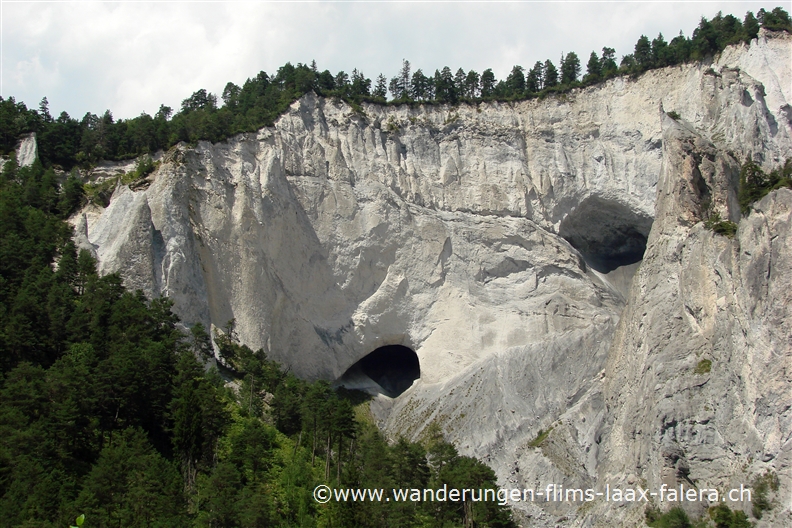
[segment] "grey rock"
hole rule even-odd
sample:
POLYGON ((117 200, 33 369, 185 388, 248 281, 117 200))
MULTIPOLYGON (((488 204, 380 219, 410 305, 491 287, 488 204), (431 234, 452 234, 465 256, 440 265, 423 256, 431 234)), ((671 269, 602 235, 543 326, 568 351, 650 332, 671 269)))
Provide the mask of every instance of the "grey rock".
MULTIPOLYGON (((92 206, 73 218, 79 245, 95 252, 102 273, 121 271, 126 284, 152 295, 167 294, 184 323, 220 327, 234 317, 239 338, 305 377, 338 380, 359 360, 382 345, 404 344, 417 352, 422 376, 398 398, 377 395, 370 407, 387 435, 419 439, 427 425, 435 421, 462 452, 490 463, 505 487, 544 489, 550 482, 569 488, 685 481, 714 487, 732 486, 768 468, 778 471, 786 495, 790 488, 790 264, 789 219, 792 191, 775 191, 741 221, 735 192, 740 162, 749 154, 767 168, 792 155, 792 125, 785 113, 790 101, 790 37, 764 34, 750 45, 730 48, 711 64, 687 65, 648 72, 635 80, 622 78, 541 101, 450 106, 364 106, 361 114, 342 102, 305 95, 272 127, 214 144, 181 145, 164 154, 148 188, 133 190, 119 184, 106 210, 92 206), (703 221, 714 212, 741 224, 733 241, 706 230, 703 221), (711 372, 694 373, 700 359, 711 360, 711 372), (680 114, 679 122, 669 119, 660 108, 680 114), (552 427, 543 443, 532 441, 552 427)), ((514 505, 536 525, 612 526, 615 518, 628 525, 642 520, 643 507, 537 502, 514 505)), ((376 384, 353 369, 342 382, 376 392, 376 384)), ((110 178, 123 168, 107 166, 91 177, 110 178)), ((776 515, 789 515, 788 503, 776 515)))

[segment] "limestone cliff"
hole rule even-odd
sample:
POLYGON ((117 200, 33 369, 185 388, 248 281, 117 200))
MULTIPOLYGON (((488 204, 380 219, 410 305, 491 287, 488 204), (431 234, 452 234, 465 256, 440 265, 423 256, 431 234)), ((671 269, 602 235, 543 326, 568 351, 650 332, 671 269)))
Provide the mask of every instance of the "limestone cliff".
MULTIPOLYGON (((183 323, 221 326, 234 317, 240 338, 306 377, 336 379, 378 346, 400 343, 417 351, 422 377, 398 398, 379 395, 371 406, 386 432, 418 437, 427 423, 438 422, 461 450, 491 463, 503 485, 534 487, 552 482, 585 487, 609 480, 654 483, 681 476, 720 486, 768 468, 782 475, 782 492, 789 496, 790 419, 789 230, 790 191, 771 194, 743 221, 733 241, 704 229, 705 205, 736 221, 735 192, 739 162, 749 154, 768 167, 792 155, 790 37, 763 35, 749 46, 728 49, 716 62, 657 70, 542 100, 455 106, 364 106, 361 112, 341 102, 306 95, 271 127, 212 145, 179 146, 160 156, 161 166, 136 191, 119 184, 107 208, 89 207, 74 218, 77 241, 97 255, 101 272, 121 271, 127 286, 170 296, 183 323), (700 359, 712 361, 709 373, 694 373, 700 359), (539 448, 530 441, 552 427, 539 448), (679 113, 680 124, 666 117, 663 110, 679 113)), ((536 524, 591 524, 615 516, 636 519, 643 511, 544 503, 518 505, 536 524)), ((106 165, 93 172, 97 179, 132 167, 106 165)))

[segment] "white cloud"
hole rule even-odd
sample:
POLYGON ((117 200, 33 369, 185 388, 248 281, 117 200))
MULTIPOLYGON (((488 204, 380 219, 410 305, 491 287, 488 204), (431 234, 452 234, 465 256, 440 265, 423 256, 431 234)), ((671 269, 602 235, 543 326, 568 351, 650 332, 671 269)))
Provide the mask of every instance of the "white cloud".
POLYGON ((228 80, 240 84, 263 69, 271 74, 287 61, 294 63, 316 60, 320 68, 333 71, 359 69, 373 79, 380 73, 393 77, 405 57, 428 74, 445 66, 482 71, 490 66, 503 79, 516 63, 528 68, 538 59, 558 61, 562 52, 575 51, 584 63, 591 51, 614 46, 619 56, 629 53, 641 33, 652 38, 662 31, 668 41, 682 29, 689 36, 702 15, 712 17, 719 9, 742 18, 746 11, 773 7, 772 2, 720 2, 508 3, 273 3, 263 2, 169 3, 129 2, 19 3, 3 5, 3 96, 13 95, 33 107, 46 95, 53 113, 65 110, 76 117, 110 108, 116 117, 132 117, 144 111, 153 114, 162 102, 175 108, 193 92, 202 87, 219 94, 228 80))

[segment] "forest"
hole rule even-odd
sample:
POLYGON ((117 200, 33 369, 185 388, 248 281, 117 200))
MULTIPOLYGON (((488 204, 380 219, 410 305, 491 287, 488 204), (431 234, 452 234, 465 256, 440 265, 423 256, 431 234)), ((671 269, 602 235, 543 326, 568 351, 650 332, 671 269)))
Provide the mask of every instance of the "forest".
POLYGON ((509 510, 495 502, 314 502, 311 491, 320 483, 351 488, 496 488, 494 471, 471 457, 462 456, 444 438, 436 423, 418 443, 400 438, 389 444, 372 421, 365 393, 332 389, 326 381, 302 381, 267 358, 262 350, 254 351, 238 342, 232 320, 215 337, 222 360, 220 370, 203 368, 212 350, 209 333, 199 324, 181 331, 168 298, 147 299, 141 292, 126 291, 118 274, 98 276, 92 255, 75 247, 70 226, 63 220, 82 204, 82 187, 73 178, 60 186, 54 170, 39 163, 19 169, 13 158, 3 166, 0 186, 0 408, 0 527, 69 527, 83 514, 85 528, 103 527, 426 526, 513 526, 509 510))
POLYGON ((45 166, 54 166, 67 171, 76 166, 87 168, 101 160, 127 159, 169 148, 180 142, 194 143, 200 140, 217 142, 238 133, 251 132, 270 125, 298 98, 311 91, 324 96, 342 98, 358 110, 363 102, 386 104, 454 104, 487 101, 515 101, 546 96, 600 83, 616 76, 637 76, 648 70, 709 59, 727 46, 756 38, 760 29, 792 32, 792 21, 784 9, 778 7, 770 11, 747 12, 742 21, 731 15, 718 14, 710 20, 703 17, 690 38, 681 33, 667 42, 661 33, 651 40, 643 34, 636 42, 633 53, 623 56, 618 64, 614 49, 606 46, 599 53, 592 50, 584 67, 581 58, 573 52, 562 55, 557 65, 550 58, 527 69, 516 64, 505 79, 497 80, 491 68, 480 72, 444 67, 432 73, 412 69, 409 61, 404 60, 398 73, 389 80, 381 73, 374 82, 355 68, 351 73, 320 71, 316 64, 285 64, 272 76, 263 71, 240 86, 228 82, 219 98, 205 89, 198 90, 182 102, 178 110, 162 105, 154 116, 144 113, 135 118, 115 120, 109 109, 101 116, 89 113, 78 120, 63 112, 54 117, 45 97, 36 110, 10 97, 0 100, 0 155, 12 151, 20 135, 32 132, 37 134, 40 156, 45 166))

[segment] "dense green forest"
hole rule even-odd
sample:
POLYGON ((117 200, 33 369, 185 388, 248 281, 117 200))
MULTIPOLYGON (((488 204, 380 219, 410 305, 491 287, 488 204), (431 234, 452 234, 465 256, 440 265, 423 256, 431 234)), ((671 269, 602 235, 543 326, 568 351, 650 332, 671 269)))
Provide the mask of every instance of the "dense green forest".
POLYGON ((508 101, 537 97, 598 83, 618 75, 636 76, 650 69, 703 60, 721 51, 728 45, 749 41, 757 36, 760 29, 792 31, 792 22, 787 12, 779 7, 769 11, 748 12, 742 21, 731 15, 718 15, 709 21, 703 17, 690 38, 680 34, 667 42, 662 33, 652 40, 642 35, 636 42, 633 53, 623 56, 618 65, 614 48, 603 47, 600 53, 592 51, 582 72, 582 59, 574 52, 563 54, 557 66, 550 59, 535 63, 529 70, 516 64, 505 79, 497 80, 490 68, 482 72, 458 70, 454 72, 448 66, 427 75, 419 69, 412 72, 410 63, 405 60, 398 74, 388 81, 381 73, 374 83, 360 71, 332 73, 326 70, 320 72, 315 64, 285 64, 272 77, 263 71, 240 86, 228 82, 220 98, 202 89, 185 99, 178 110, 162 105, 153 117, 145 113, 133 119, 115 120, 109 110, 100 116, 89 113, 79 120, 62 111, 57 117, 51 116, 46 97, 35 110, 12 98, 0 99, 0 154, 10 153, 22 133, 37 132, 40 156, 46 166, 55 165, 67 170, 76 165, 86 167, 103 159, 124 159, 168 148, 179 142, 220 141, 236 133, 251 131, 270 125, 298 98, 311 90, 321 95, 343 98, 355 106, 366 101, 386 104, 389 91, 392 103, 452 104, 493 100, 508 101))
POLYGON ((66 527, 85 514, 84 528, 104 527, 427 526, 513 526, 509 510, 493 502, 313 502, 312 491, 316 485, 373 488, 495 488, 495 476, 491 469, 474 459, 460 455, 434 425, 420 443, 386 441, 371 420, 364 395, 348 391, 336 392, 325 382, 308 383, 283 370, 279 365, 236 341, 233 321, 215 339, 227 368, 205 372, 203 364, 212 352, 211 338, 199 324, 186 333, 179 330, 168 299, 146 299, 142 292, 126 292, 118 275, 98 276, 90 253, 76 249, 64 219, 82 202, 79 182, 59 186, 54 170, 39 163, 20 169, 13 159, 4 166, 0 182, 0 469, 0 527, 66 527))

